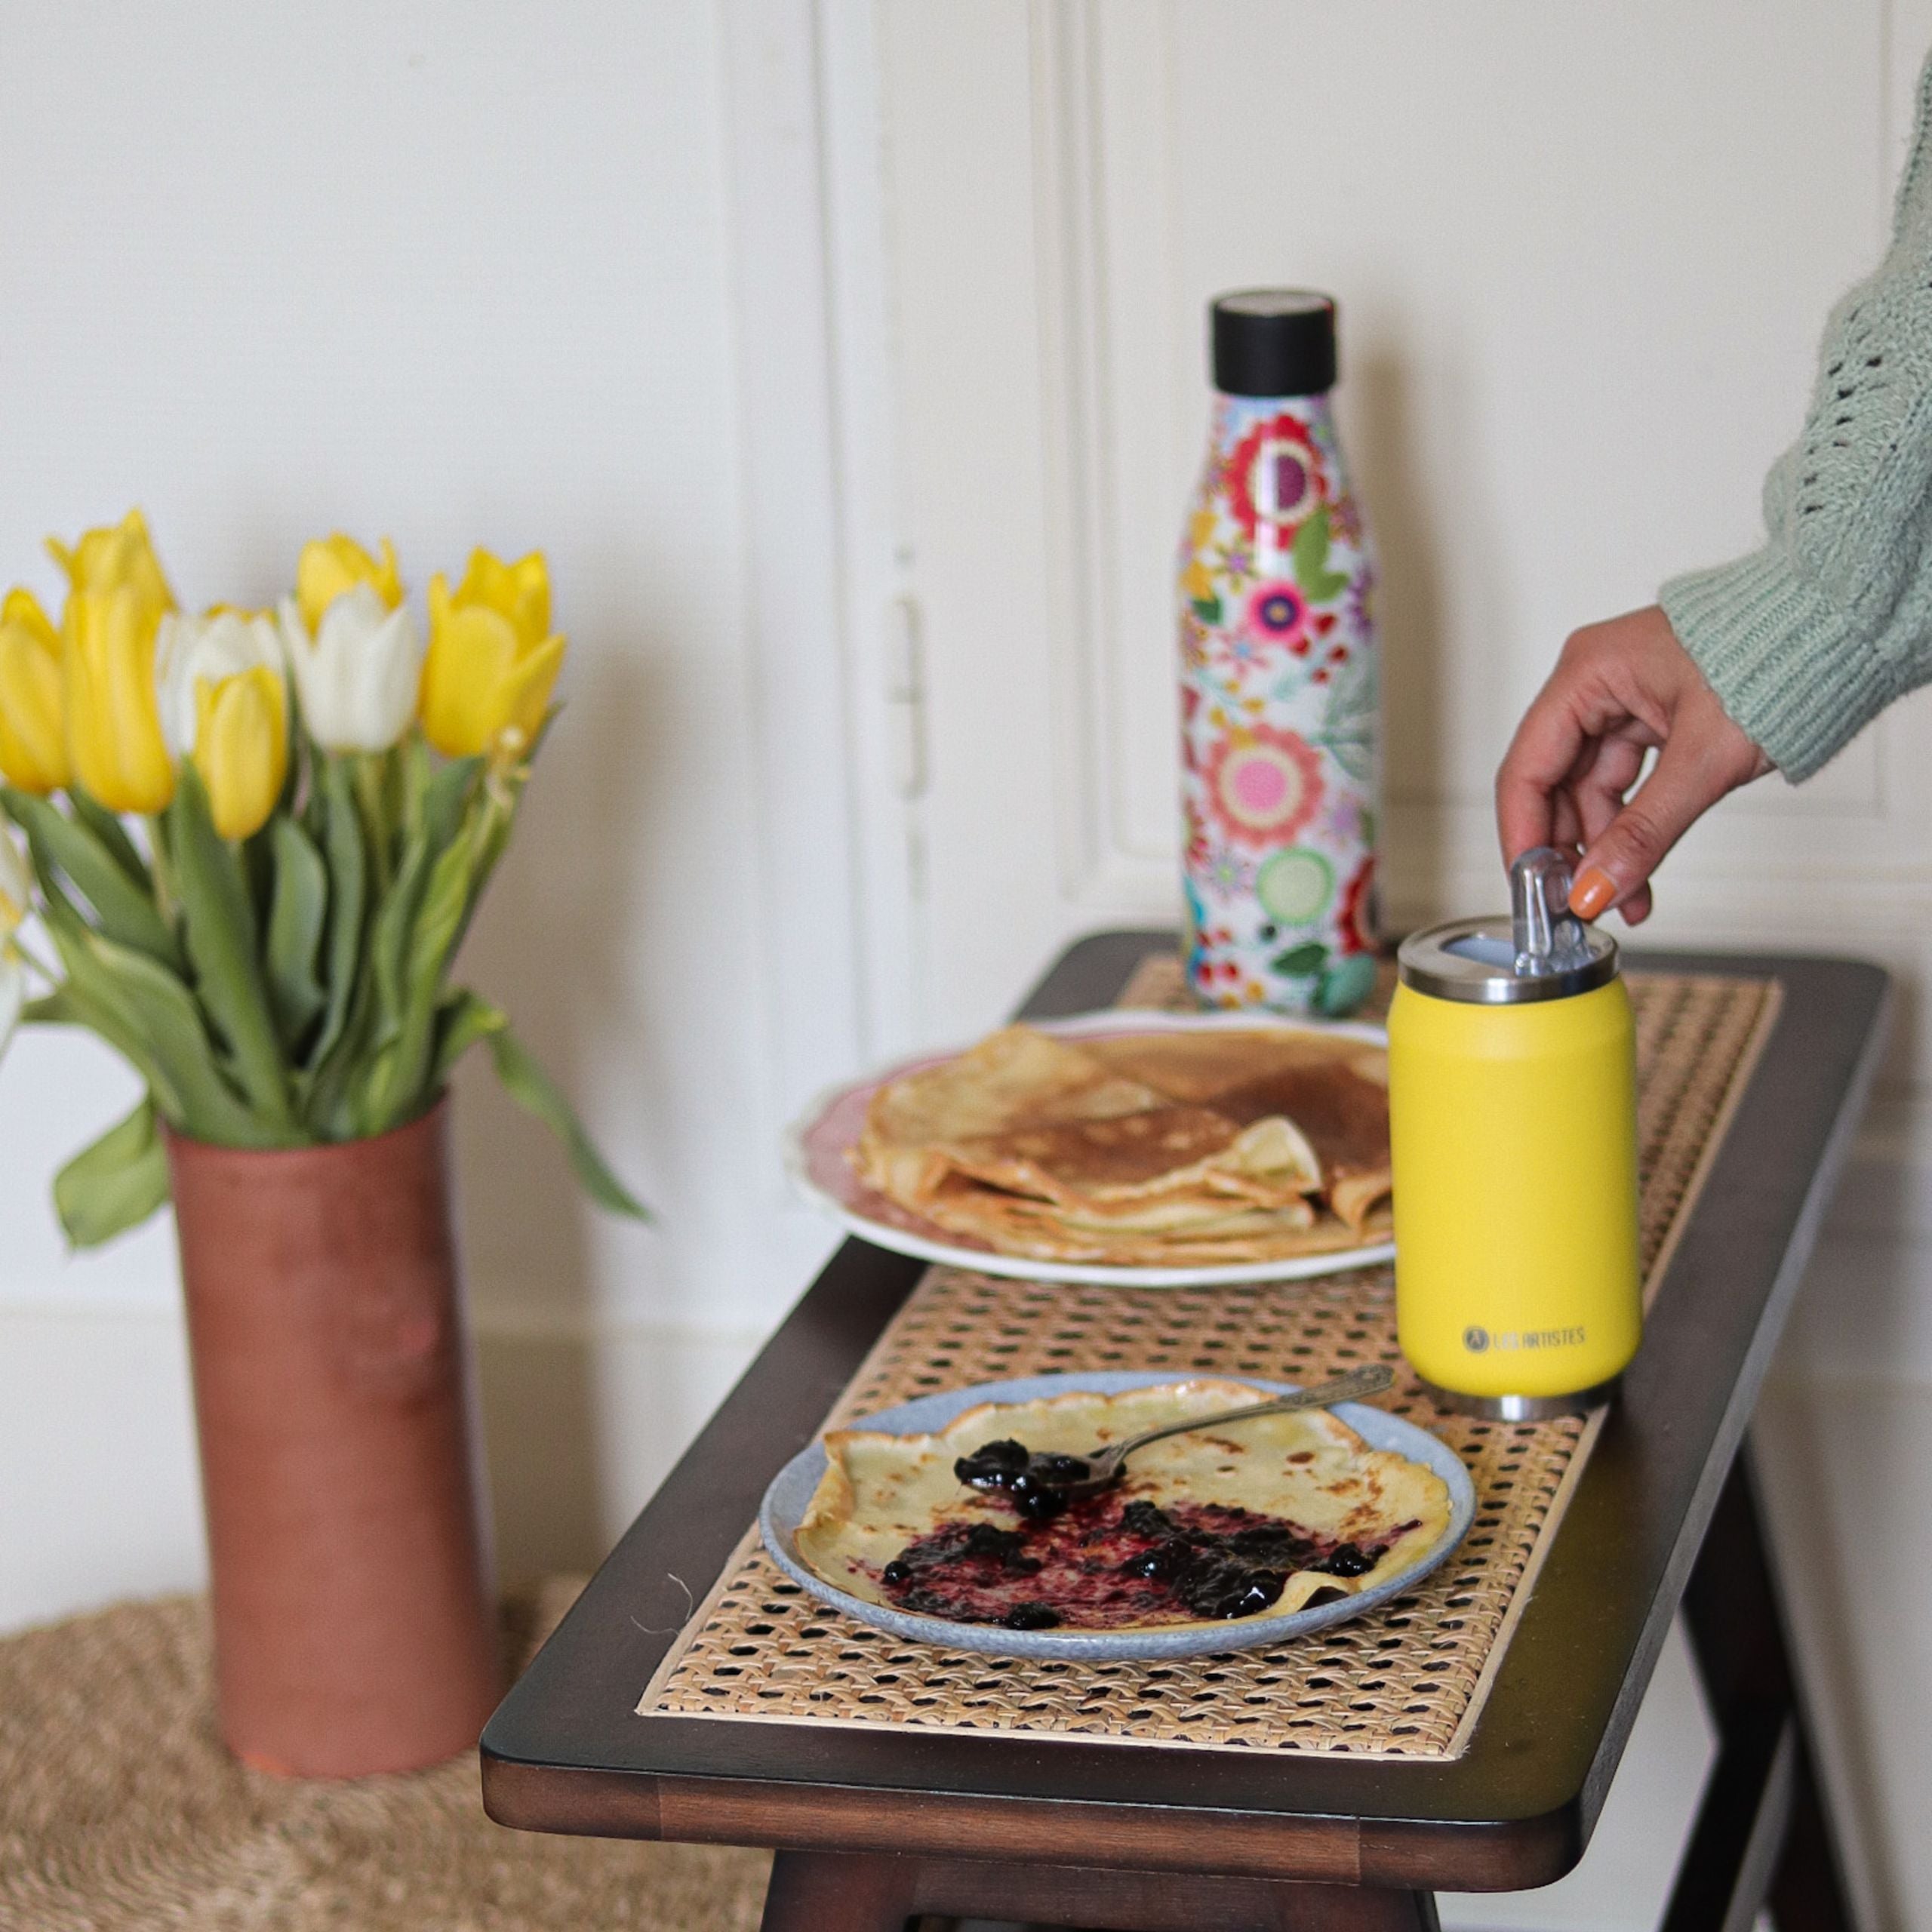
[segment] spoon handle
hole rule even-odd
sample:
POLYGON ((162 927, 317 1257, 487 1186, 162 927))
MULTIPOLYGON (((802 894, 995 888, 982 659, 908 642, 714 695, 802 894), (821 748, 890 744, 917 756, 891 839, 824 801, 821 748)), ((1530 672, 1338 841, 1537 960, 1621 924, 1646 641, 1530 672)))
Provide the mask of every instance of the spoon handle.
POLYGON ((1392 1386, 1394 1374, 1386 1364, 1371 1364, 1315 1386, 1236 1408, 1189 1418, 1143 1432, 1109 1448, 1106 1457, 1112 1466, 1118 1467, 1132 1451, 1166 1437, 1233 1421, 1324 1407, 1377 1393, 1392 1386))

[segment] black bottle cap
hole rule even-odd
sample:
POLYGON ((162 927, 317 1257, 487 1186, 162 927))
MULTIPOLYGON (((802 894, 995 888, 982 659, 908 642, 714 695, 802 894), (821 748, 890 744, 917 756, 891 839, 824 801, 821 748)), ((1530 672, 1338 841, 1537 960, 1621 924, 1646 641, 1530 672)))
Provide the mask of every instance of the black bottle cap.
POLYGON ((1214 299, 1210 307, 1214 389, 1223 394, 1266 397, 1313 395, 1331 389, 1337 379, 1336 306, 1333 298, 1315 291, 1296 289, 1255 289, 1232 292, 1214 299))

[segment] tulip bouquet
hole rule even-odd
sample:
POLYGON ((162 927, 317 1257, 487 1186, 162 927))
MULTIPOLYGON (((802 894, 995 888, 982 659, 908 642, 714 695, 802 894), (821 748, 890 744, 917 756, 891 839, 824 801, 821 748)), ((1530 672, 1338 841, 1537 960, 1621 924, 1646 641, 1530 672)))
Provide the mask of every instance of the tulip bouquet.
POLYGON ((458 585, 432 578, 426 641, 407 604, 394 551, 386 540, 379 559, 340 534, 303 548, 292 594, 272 611, 179 610, 139 513, 51 550, 69 584, 57 628, 29 590, 14 589, 0 605, 0 808, 25 839, 25 851, 0 820, 0 1048, 18 1022, 88 1026, 127 1058, 146 1086, 140 1105, 60 1171, 54 1192, 61 1223, 76 1244, 96 1244, 140 1222, 167 1199, 169 1174, 159 1129, 227 1147, 271 1149, 374 1137, 423 1115, 468 1048, 486 1042, 506 1090, 560 1134, 586 1190, 609 1209, 643 1213, 595 1151, 561 1094, 516 1040, 503 1012, 448 977, 480 896, 504 850, 545 725, 566 641, 550 630, 548 571, 538 553, 509 565, 478 549, 458 585))

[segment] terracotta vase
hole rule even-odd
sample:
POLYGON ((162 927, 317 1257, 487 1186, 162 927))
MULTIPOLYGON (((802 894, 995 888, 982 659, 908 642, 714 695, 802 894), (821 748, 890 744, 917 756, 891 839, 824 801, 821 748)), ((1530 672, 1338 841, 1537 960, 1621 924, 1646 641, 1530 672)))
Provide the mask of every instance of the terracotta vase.
POLYGON ((210 1555, 220 1720, 228 1745, 250 1765, 289 1776, 344 1777, 421 1767, 473 1746, 500 1692, 470 1356, 451 1223, 445 1103, 417 1121, 380 1137, 337 1146, 263 1152, 217 1147, 171 1134, 168 1144, 188 1321, 210 1555))

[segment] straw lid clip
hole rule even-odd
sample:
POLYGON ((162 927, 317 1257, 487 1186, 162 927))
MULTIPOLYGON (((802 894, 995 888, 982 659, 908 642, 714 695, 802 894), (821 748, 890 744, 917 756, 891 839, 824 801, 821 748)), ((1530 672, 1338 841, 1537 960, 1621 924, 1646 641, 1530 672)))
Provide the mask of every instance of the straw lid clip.
POLYGON ((1510 873, 1515 974, 1534 977, 1575 971, 1591 964, 1592 951, 1581 921, 1568 909, 1574 874, 1568 859, 1553 847, 1531 848, 1516 858, 1510 873))
POLYGON ((1568 909, 1572 862, 1555 848, 1542 846, 1524 853, 1510 868, 1511 915, 1457 920, 1412 934, 1398 951, 1398 974, 1404 984, 1435 998, 1489 1006, 1526 1004, 1568 997, 1591 990, 1617 977, 1619 956, 1615 941, 1602 928, 1579 921, 1568 909))

